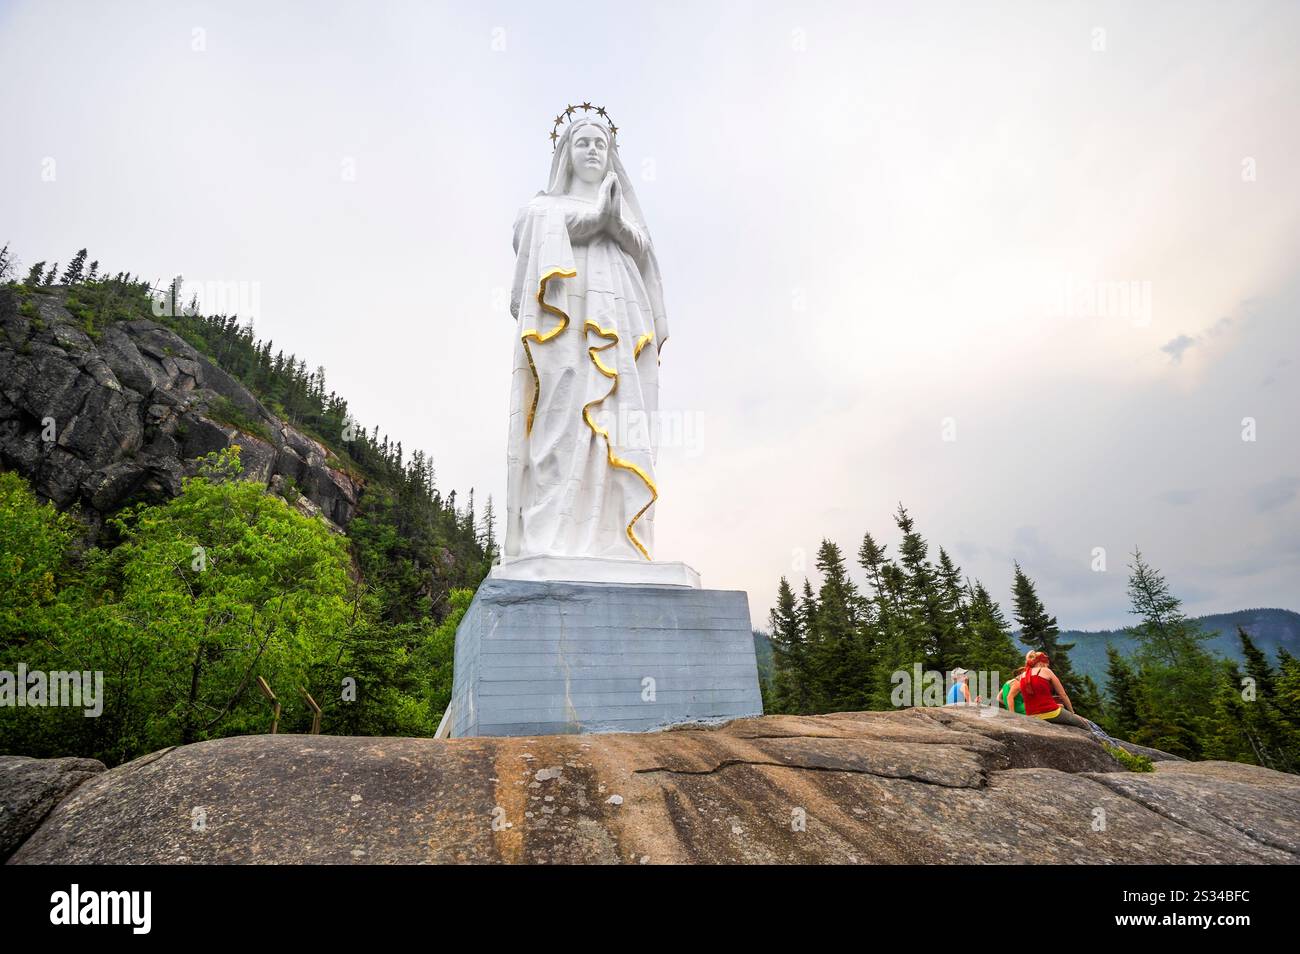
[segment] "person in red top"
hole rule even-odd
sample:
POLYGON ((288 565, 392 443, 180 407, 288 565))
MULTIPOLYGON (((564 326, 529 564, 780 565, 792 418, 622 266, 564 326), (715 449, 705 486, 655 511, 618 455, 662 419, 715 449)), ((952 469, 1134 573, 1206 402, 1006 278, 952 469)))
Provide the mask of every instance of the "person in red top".
POLYGON ((1012 682, 1007 697, 1007 709, 1013 709, 1017 695, 1022 696, 1026 715, 1061 725, 1088 728, 1088 722, 1074 714, 1072 703, 1058 678, 1051 670, 1049 657, 1041 651, 1030 651, 1026 657, 1024 674, 1019 679, 1012 682))

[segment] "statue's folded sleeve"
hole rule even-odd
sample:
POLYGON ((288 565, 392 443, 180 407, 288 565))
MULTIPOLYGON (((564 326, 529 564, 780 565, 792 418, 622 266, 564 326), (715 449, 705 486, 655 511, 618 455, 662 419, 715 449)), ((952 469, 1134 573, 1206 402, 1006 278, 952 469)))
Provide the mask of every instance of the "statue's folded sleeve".
POLYGON ((516 255, 516 264, 511 296, 511 315, 520 320, 523 330, 536 329, 541 309, 538 296, 543 278, 558 276, 571 276, 575 271, 574 258, 565 211, 557 204, 540 197, 521 210, 516 220, 514 243, 516 255))

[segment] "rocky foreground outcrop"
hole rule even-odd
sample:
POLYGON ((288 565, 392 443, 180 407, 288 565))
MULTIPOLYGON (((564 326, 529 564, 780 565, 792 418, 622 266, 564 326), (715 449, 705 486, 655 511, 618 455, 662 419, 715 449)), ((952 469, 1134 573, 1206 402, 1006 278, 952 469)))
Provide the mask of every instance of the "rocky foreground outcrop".
POLYGON ((281 493, 290 480, 302 495, 288 494, 303 512, 321 514, 337 526, 346 526, 354 513, 361 487, 348 473, 328 465, 327 448, 274 416, 250 391, 171 330, 151 320, 117 321, 92 338, 65 309, 66 288, 29 295, 25 315, 14 290, 0 290, 0 468, 16 469, 44 497, 62 509, 78 502, 92 527, 106 515, 135 500, 162 501, 181 493, 181 478, 196 473, 195 458, 238 443, 245 477, 258 480, 281 493))
MULTIPOLYGON (((165 750, 84 780, 26 835, 10 863, 444 863, 448 862, 603 863, 809 862, 814 863, 1294 863, 1300 859, 1300 778, 1236 763, 1160 761, 1154 774, 1123 770, 1087 733, 1003 712, 991 718, 957 708, 807 717, 772 716, 657 733, 448 740, 311 736, 236 737, 165 750)), ((0 759, 0 780, 22 770, 30 786, 57 785, 60 773, 0 759)), ((22 785, 0 783, 0 797, 11 800, 22 785)))

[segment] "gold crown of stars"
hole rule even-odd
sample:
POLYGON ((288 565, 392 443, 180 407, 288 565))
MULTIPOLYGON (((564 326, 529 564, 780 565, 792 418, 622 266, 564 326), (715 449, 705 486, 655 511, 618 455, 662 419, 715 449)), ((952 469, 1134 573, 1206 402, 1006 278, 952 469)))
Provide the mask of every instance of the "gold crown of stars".
POLYGON ((593 112, 608 124, 611 136, 614 141, 610 145, 616 145, 617 128, 603 106, 593 106, 589 101, 574 105, 570 103, 563 112, 554 119, 552 131, 550 137, 554 151, 560 135, 559 130, 562 125, 573 122, 574 114, 580 111, 585 115, 593 112))

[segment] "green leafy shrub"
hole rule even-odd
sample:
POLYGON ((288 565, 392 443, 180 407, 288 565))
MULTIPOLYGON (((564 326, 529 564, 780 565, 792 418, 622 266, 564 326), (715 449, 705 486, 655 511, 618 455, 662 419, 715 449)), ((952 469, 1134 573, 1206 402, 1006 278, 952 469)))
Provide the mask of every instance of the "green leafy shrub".
MULTIPOLYGON (((311 717, 297 690, 323 691, 311 683, 337 656, 355 616, 349 601, 347 544, 318 521, 302 515, 254 482, 232 479, 239 470, 238 454, 228 449, 208 457, 201 476, 185 480, 183 493, 164 505, 131 507, 110 520, 122 542, 112 550, 91 550, 78 570, 60 577, 60 547, 69 538, 52 517, 18 498, 19 520, 6 520, 1 563, 19 584, 17 600, 28 610, 5 634, 0 649, 6 663, 25 662, 30 670, 103 671, 105 683, 104 712, 99 718, 85 718, 80 709, 17 709, 0 724, 0 749, 34 755, 91 755, 113 764, 170 745, 235 734, 270 730, 270 710, 255 681, 263 676, 284 702, 283 730, 306 730, 311 717), (14 552, 39 554, 38 559, 16 557, 14 552)), ((14 495, 11 485, 5 496, 7 518, 14 495)))
POLYGON ((1105 750, 1118 762, 1129 771, 1136 772, 1154 772, 1154 765, 1152 760, 1148 757, 1132 753, 1118 746, 1102 743, 1105 750))

